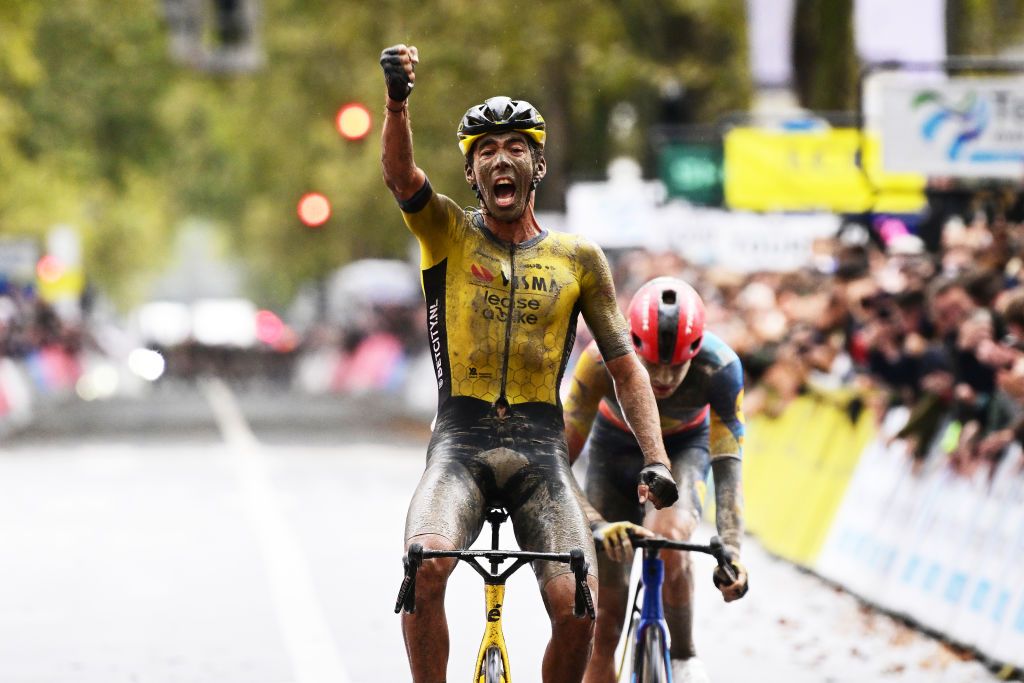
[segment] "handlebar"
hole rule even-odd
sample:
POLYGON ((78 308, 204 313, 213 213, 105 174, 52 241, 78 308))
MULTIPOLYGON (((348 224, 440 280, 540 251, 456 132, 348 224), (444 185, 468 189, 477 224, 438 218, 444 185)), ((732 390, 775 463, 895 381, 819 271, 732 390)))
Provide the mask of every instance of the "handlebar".
POLYGON ((403 559, 405 573, 396 601, 395 612, 415 613, 415 593, 417 573, 424 559, 429 559, 449 557, 465 562, 475 569, 488 584, 503 584, 510 575, 523 566, 533 561, 552 561, 568 564, 573 572, 576 586, 574 612, 577 619, 588 615, 592 620, 597 618, 592 595, 587 582, 588 564, 581 549, 575 549, 568 553, 544 553, 521 551, 483 550, 424 550, 421 544, 412 544, 403 559), (494 568, 508 560, 515 560, 514 564, 502 573, 488 572, 478 561, 478 557, 488 560, 494 568))
MULTIPOLYGON (((642 548, 650 552, 657 552, 661 550, 671 550, 703 553, 714 557, 719 567, 731 583, 738 578, 732 562, 733 558, 731 553, 723 544, 718 535, 710 538, 707 545, 695 544, 687 542, 671 540, 663 537, 641 537, 630 534, 631 545, 635 548, 642 548)), ((716 574, 713 579, 716 586, 723 585, 716 574)), ((600 552, 601 547, 599 543, 597 547, 600 552)))

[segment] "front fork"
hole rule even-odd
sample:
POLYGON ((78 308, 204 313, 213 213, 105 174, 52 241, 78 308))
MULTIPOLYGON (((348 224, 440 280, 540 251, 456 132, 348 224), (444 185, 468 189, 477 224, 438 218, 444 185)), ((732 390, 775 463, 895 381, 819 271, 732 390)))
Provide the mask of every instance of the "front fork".
POLYGON ((500 652, 505 673, 505 683, 511 683, 509 663, 502 628, 502 616, 505 588, 503 584, 497 585, 485 584, 486 624, 484 633, 478 655, 475 683, 485 683, 485 671, 484 667, 486 654, 491 646, 497 647, 500 652))

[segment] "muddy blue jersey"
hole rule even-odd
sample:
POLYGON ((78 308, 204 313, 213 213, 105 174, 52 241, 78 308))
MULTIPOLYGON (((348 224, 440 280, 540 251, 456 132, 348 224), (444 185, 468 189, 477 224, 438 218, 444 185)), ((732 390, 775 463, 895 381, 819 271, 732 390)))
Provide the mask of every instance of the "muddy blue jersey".
MULTIPOLYGON (((744 390, 742 365, 736 353, 723 341, 711 332, 705 332, 701 350, 693 359, 685 378, 673 394, 657 401, 663 435, 671 435, 702 428, 706 425, 710 427, 709 449, 712 459, 719 457, 741 457, 745 429, 742 408, 744 390)), ((592 344, 584 350, 574 371, 569 395, 565 403, 566 420, 572 429, 585 438, 598 411, 605 420, 623 430, 630 430, 615 396, 612 382, 596 345, 592 344)))

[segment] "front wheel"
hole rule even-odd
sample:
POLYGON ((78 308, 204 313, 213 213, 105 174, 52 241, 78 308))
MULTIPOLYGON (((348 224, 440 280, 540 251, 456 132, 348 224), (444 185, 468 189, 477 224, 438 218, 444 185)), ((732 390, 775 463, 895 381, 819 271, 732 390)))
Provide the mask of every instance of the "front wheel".
POLYGON ((495 646, 490 646, 486 652, 484 662, 484 670, 481 679, 484 683, 508 683, 506 677, 506 673, 500 650, 495 646))
POLYGON ((638 683, 670 683, 667 650, 664 632, 658 626, 648 626, 643 632, 637 649, 634 655, 634 674, 632 680, 638 683))
POLYGON ((632 683, 634 657, 636 646, 636 638, 637 622, 636 618, 631 618, 630 625, 624 643, 616 679, 616 683, 632 683))

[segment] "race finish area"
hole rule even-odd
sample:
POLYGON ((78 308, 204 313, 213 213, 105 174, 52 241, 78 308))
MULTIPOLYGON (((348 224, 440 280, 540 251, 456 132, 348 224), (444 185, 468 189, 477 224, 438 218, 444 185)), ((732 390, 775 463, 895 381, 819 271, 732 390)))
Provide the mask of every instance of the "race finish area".
MULTIPOLYGON (((427 431, 423 425, 404 421, 373 402, 236 393, 221 383, 158 393, 139 403, 73 404, 10 441, 0 453, 0 625, 0 679, 6 683, 86 682, 354 683, 410 680, 393 600, 402 577, 401 543, 406 505, 422 471, 427 431)), ((853 598, 769 555, 749 538, 742 557, 751 574, 751 591, 743 600, 725 606, 711 582, 712 559, 696 558, 696 645, 714 681, 987 681, 995 678, 975 661, 964 661, 948 648, 858 604, 853 598)), ((521 571, 509 579, 503 624, 514 676, 522 682, 537 681, 549 630, 532 572, 521 571)), ((464 680, 477 654, 483 605, 478 575, 460 566, 449 584, 447 603, 452 645, 448 680, 464 680)), ((502 529, 501 548, 515 548, 510 528, 502 529)), ((706 539, 714 530, 701 527, 697 539, 706 539)))

